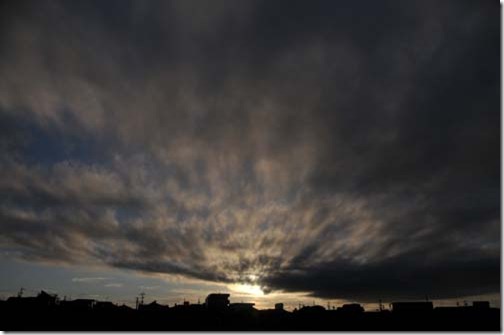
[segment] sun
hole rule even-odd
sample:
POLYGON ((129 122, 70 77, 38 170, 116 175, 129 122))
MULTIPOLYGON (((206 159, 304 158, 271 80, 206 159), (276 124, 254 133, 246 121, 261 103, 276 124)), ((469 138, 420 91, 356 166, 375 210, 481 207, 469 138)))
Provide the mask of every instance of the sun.
POLYGON ((230 289, 238 293, 249 295, 257 297, 264 296, 264 293, 259 285, 243 284, 232 284, 231 286, 230 284, 230 289))

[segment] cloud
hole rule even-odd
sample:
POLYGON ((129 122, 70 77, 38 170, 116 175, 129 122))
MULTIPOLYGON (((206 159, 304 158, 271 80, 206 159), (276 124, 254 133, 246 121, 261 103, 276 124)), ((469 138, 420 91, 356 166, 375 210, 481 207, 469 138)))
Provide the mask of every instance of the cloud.
POLYGON ((72 282, 85 283, 89 283, 105 281, 110 280, 110 278, 104 277, 74 277, 76 278, 72 278, 72 282))
POLYGON ((2 151, 0 192, 6 195, 0 206, 0 246, 27 260, 105 265, 151 273, 165 273, 216 282, 258 284, 266 290, 310 292, 315 296, 369 301, 381 297, 433 294, 441 298, 498 291, 500 252, 500 163, 499 36, 499 13, 492 5, 449 2, 405 4, 386 2, 361 7, 350 3, 298 2, 283 4, 259 1, 240 3, 222 1, 210 7, 192 2, 66 4, 57 1, 46 7, 32 1, 6 7, 0 63, 0 147, 2 151))
POLYGON ((476 261, 462 254, 451 255, 453 259, 425 260, 423 256, 407 254, 389 260, 367 264, 354 264, 343 261, 337 261, 312 267, 298 268, 291 268, 285 271, 281 271, 268 277, 266 285, 271 285, 276 288, 280 287, 288 291, 294 291, 308 290, 314 296, 324 298, 334 298, 354 300, 365 302, 375 302, 381 299, 407 299, 420 300, 427 296, 434 299, 484 294, 495 291, 499 284, 499 278, 500 268, 494 257, 480 255, 476 261), (415 259, 415 263, 410 262, 415 259))
POLYGON ((145 286, 142 285, 138 287, 140 288, 138 289, 143 290, 154 290, 160 288, 159 286, 145 286))

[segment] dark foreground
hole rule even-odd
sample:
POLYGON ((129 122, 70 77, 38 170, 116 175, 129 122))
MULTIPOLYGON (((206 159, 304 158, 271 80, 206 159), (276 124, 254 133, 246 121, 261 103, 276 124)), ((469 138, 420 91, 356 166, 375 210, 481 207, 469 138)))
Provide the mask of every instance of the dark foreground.
POLYGON ((436 330, 465 331, 500 331, 500 310, 493 308, 479 310, 471 307, 435 308, 431 311, 415 312, 396 312, 392 311, 370 312, 347 312, 335 310, 325 310, 322 306, 305 307, 293 312, 282 310, 230 310, 212 311, 201 305, 178 306, 163 310, 138 310, 123 306, 111 306, 89 310, 66 309, 61 306, 19 308, 3 305, 1 311, 1 329, 8 331, 38 331, 49 330, 54 331, 63 330, 68 331, 117 330, 121 331, 176 330, 206 331, 217 330, 287 330, 291 331, 322 330, 371 331, 387 330, 416 331, 436 330))

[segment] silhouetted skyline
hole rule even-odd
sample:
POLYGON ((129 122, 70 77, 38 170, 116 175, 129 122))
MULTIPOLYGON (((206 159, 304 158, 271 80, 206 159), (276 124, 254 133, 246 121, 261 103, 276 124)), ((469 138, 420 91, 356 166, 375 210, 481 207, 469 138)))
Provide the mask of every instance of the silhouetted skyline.
POLYGON ((438 305, 467 300, 487 300, 500 307, 501 190, 500 163, 500 4, 496 1, 302 1, 232 0, 192 1, 91 0, 85 1, 2 1, 0 8, 0 275, 0 299, 13 295, 23 286, 29 295, 43 290, 73 297, 129 303, 141 292, 161 303, 203 300, 208 292, 229 292, 240 302, 255 302, 259 308, 281 301, 289 311, 300 302, 339 305, 357 303, 374 309, 380 300, 388 302, 429 299, 438 305))
POLYGON ((58 296, 42 291, 35 297, 24 297, 21 290, 17 296, 9 298, 5 301, 0 300, 0 312, 3 317, 2 328, 10 331, 19 330, 250 330, 470 330, 500 330, 500 309, 491 308, 488 301, 475 301, 470 305, 443 307, 434 307, 432 301, 391 302, 389 310, 381 304, 378 310, 366 313, 362 306, 354 303, 338 306, 302 305, 290 312, 285 310, 283 303, 276 303, 274 308, 259 310, 254 307, 254 303, 231 303, 229 293, 210 293, 203 303, 192 304, 185 300, 183 304, 171 306, 159 304, 156 300, 149 303, 144 301, 144 295, 137 299, 135 308, 92 299, 60 300, 58 296), (18 322, 23 319, 31 322, 18 322))

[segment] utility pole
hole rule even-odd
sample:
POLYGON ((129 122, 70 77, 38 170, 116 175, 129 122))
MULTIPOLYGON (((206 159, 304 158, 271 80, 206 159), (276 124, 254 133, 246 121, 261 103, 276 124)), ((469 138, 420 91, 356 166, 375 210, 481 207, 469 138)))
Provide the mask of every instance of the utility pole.
POLYGON ((144 300, 145 294, 146 293, 142 292, 140 294, 141 299, 140 304, 143 305, 144 304, 144 300))

